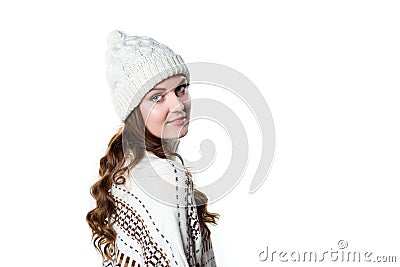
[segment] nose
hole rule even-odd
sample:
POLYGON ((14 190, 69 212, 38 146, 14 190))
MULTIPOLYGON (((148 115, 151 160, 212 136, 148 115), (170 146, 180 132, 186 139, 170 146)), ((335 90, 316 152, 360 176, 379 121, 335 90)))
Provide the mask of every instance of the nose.
POLYGON ((173 90, 168 93, 167 92, 167 96, 169 107, 170 112, 176 112, 174 111, 180 112, 178 111, 183 111, 184 108, 183 101, 180 97, 176 96, 175 91, 173 90))

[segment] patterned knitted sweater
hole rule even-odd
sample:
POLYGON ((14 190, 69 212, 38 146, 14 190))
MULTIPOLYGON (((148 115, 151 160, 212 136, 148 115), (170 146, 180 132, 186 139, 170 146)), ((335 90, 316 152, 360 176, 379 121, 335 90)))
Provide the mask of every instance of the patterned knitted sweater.
POLYGON ((113 185, 111 190, 116 206, 116 212, 113 227, 117 234, 116 243, 112 261, 107 260, 103 262, 103 266, 111 267, 162 266, 183 266, 187 267, 208 266, 212 267, 216 265, 211 239, 205 239, 205 229, 200 226, 194 199, 193 183, 180 161, 159 158, 152 153, 146 151, 146 155, 135 167, 130 170, 130 174, 123 185, 113 185))

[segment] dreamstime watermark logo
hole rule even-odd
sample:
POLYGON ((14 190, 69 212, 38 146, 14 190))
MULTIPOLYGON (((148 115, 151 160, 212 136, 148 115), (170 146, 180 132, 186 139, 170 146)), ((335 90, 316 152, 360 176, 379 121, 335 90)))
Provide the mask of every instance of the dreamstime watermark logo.
MULTIPOLYGON (((267 177, 272 164, 275 151, 275 129, 271 113, 265 99, 253 82, 241 73, 229 67, 219 64, 203 62, 185 63, 190 72, 190 84, 204 84, 218 87, 228 94, 232 94, 241 100, 251 112, 258 127, 262 142, 259 145, 261 149, 261 155, 257 169, 249 187, 249 193, 254 193, 259 189, 267 177)), ((241 180, 248 166, 249 152, 248 134, 244 125, 238 117, 234 107, 229 107, 222 101, 217 101, 211 98, 191 99, 191 110, 189 123, 198 120, 209 120, 223 127, 231 141, 232 147, 232 154, 230 162, 223 175, 210 184, 197 188, 208 196, 208 203, 213 203, 228 194, 241 180)), ((199 149, 202 158, 194 162, 184 159, 185 165, 189 165, 191 172, 200 172, 205 170, 211 163, 217 154, 213 140, 203 140, 199 149)), ((172 193, 176 185, 167 181, 160 181, 156 189, 153 184, 136 181, 141 188, 154 198, 171 206, 175 205, 175 200, 168 197, 166 193, 156 194, 161 191, 172 193)), ((146 126, 149 121, 146 119, 146 126)))
POLYGON ((337 243, 337 249, 330 248, 329 250, 321 251, 300 251, 278 250, 272 250, 267 246, 265 250, 261 251, 258 255, 260 261, 265 262, 329 262, 327 261, 336 262, 361 262, 384 263, 397 263, 397 256, 389 256, 375 255, 373 252, 369 251, 352 250, 348 249, 349 243, 345 240, 339 240, 337 243))

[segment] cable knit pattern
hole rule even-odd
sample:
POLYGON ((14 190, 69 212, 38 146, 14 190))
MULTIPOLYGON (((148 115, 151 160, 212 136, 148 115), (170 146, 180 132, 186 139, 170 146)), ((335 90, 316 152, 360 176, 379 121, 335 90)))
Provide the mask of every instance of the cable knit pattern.
POLYGON ((204 233, 199 224, 193 188, 193 183, 182 164, 176 160, 162 159, 147 151, 145 158, 131 170, 131 175, 127 177, 125 184, 112 186, 111 192, 116 204, 116 213, 113 226, 117 234, 116 246, 113 257, 113 261, 104 261, 103 266, 111 267, 122 266, 126 267, 141 266, 183 266, 187 267, 208 266, 216 266, 211 240, 203 239, 204 233))

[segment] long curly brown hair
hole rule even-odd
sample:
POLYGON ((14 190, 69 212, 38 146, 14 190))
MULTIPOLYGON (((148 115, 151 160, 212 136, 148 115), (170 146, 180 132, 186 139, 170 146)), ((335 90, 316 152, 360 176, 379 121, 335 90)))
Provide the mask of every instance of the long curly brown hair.
MULTIPOLYGON (((123 184, 125 180, 124 174, 141 161, 145 155, 145 150, 152 152, 160 158, 174 159, 178 157, 184 166, 183 158, 176 152, 179 143, 179 139, 165 140, 155 136, 147 130, 139 108, 137 106, 127 118, 124 124, 110 140, 105 155, 100 159, 99 180, 91 186, 90 191, 91 195, 96 201, 96 207, 87 213, 86 220, 92 231, 92 240, 95 247, 99 252, 104 260, 106 258, 111 260, 116 238, 116 234, 112 227, 112 219, 115 213, 115 206, 114 201, 109 192, 113 183, 116 184, 123 184), (125 166, 125 163, 128 158, 132 159, 129 164, 125 166)), ((220 215, 216 213, 212 213, 207 210, 207 205, 208 199, 206 195, 194 187, 194 194, 200 225, 204 228, 206 234, 204 238, 210 239, 210 231, 206 224, 209 223, 216 225, 220 215)), ((187 175, 192 176, 188 170, 187 175)))

